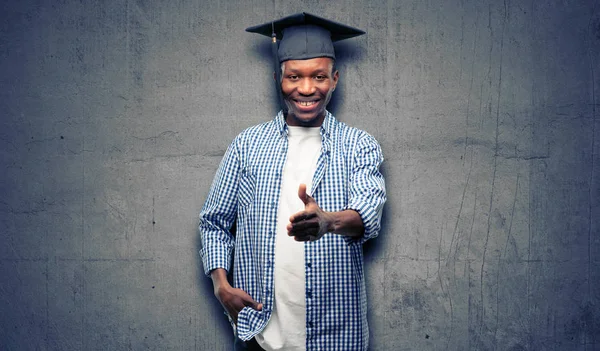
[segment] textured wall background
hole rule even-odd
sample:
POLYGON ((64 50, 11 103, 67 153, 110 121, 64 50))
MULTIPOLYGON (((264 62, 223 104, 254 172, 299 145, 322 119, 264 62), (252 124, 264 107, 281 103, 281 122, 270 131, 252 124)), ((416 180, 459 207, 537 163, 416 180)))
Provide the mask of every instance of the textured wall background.
POLYGON ((339 45, 341 81, 331 108, 341 120, 369 131, 382 143, 389 194, 381 237, 365 246, 372 350, 600 350, 600 168, 600 1, 538 0, 511 1, 471 0, 341 1, 337 2, 299 1, 57 1, 3 1, 0 12, 0 277, 0 350, 230 350, 230 330, 212 293, 211 281, 202 276, 198 252, 197 217, 221 157, 232 138, 244 128, 273 118, 275 107, 267 40, 244 32, 244 27, 303 10, 363 28, 369 34, 339 45))

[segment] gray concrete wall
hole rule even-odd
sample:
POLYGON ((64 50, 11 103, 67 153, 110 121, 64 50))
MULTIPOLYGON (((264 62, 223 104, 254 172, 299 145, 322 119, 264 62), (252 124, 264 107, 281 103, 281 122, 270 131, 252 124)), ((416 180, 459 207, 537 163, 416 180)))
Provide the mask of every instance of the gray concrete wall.
POLYGON ((599 168, 600 162, 600 1, 493 0, 319 1, 60 1, 4 1, 0 7, 0 287, 0 350, 230 350, 230 331, 200 265, 197 218, 217 166, 229 142, 244 128, 270 119, 276 110, 267 40, 244 32, 244 27, 303 10, 364 28, 369 34, 339 45, 341 81, 331 108, 341 120, 369 131, 382 143, 389 194, 381 236, 365 246, 372 350, 600 350, 599 168))

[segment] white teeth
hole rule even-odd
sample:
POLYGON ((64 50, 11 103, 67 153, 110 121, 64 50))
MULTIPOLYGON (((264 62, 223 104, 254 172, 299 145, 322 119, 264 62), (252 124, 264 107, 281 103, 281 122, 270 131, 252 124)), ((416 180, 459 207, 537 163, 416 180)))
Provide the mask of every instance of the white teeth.
POLYGON ((303 106, 310 106, 316 103, 314 102, 316 101, 299 101, 299 104, 303 106))

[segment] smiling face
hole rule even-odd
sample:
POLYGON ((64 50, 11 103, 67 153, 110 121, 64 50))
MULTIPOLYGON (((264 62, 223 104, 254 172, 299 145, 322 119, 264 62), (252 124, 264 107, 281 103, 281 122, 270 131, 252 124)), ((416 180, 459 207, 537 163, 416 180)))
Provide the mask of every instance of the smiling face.
POLYGON ((338 71, 333 72, 333 60, 329 58, 324 57, 304 60, 288 60, 283 63, 283 70, 281 86, 284 100, 288 111, 286 119, 287 124, 291 126, 318 127, 323 123, 325 113, 325 109, 337 84, 339 76, 338 71))

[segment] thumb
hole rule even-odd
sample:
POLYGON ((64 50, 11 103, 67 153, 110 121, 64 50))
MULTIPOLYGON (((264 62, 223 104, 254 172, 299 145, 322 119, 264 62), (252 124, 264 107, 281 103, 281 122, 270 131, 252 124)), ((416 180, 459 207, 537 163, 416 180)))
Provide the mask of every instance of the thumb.
POLYGON ((245 306, 250 307, 256 310, 261 310, 263 304, 256 301, 247 293, 245 291, 241 290, 241 292, 240 296, 245 306))
POLYGON ((306 188, 307 188, 306 184, 300 184, 298 190, 298 195, 299 197, 306 206, 309 202, 309 197, 306 192, 306 188))
POLYGON ((248 307, 250 307, 255 310, 262 310, 262 308, 263 304, 258 302, 254 300, 250 297, 248 295, 248 298, 244 300, 244 305, 248 307))

